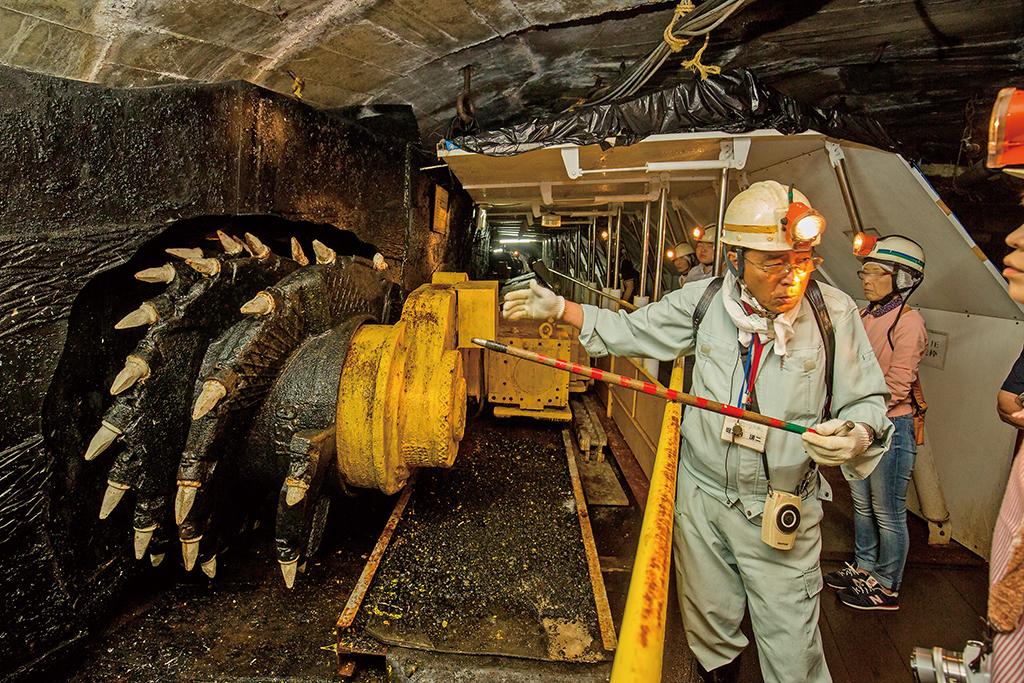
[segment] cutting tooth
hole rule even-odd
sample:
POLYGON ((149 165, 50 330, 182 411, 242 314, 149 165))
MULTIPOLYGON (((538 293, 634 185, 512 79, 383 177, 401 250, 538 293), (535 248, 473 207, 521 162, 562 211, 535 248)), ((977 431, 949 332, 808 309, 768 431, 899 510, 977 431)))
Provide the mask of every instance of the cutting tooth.
POLYGON ((169 248, 164 250, 168 254, 183 260, 192 259, 199 259, 203 257, 203 253, 201 248, 169 248))
POLYGON ((298 562, 297 559, 290 562, 280 562, 281 569, 286 586, 289 590, 293 588, 296 576, 298 562))
POLYGON ((292 259, 301 266, 305 266, 309 264, 309 259, 305 254, 298 240, 293 236, 291 239, 291 247, 292 259))
POLYGON ((170 262, 158 267, 148 268, 135 273, 135 278, 140 281, 150 283, 160 283, 169 284, 174 280, 176 273, 174 266, 170 262))
POLYGON ((144 556, 151 540, 157 527, 155 525, 146 529, 134 529, 134 552, 136 560, 141 560, 144 556))
POLYGON ((259 316, 271 314, 276 308, 276 303, 273 296, 269 292, 261 291, 256 294, 253 298, 241 306, 240 312, 247 315, 257 315, 259 316))
POLYGON ((211 277, 220 273, 220 261, 214 258, 199 258, 195 259, 187 259, 186 264, 206 277, 211 277))
POLYGON ((240 253, 244 250, 244 245, 231 236, 221 230, 217 230, 216 234, 225 252, 230 255, 236 255, 240 253))
POLYGON ((201 563, 201 570, 207 577, 211 579, 215 578, 217 567, 217 562, 215 555, 206 562, 201 563))
POLYGON ((206 380, 200 394, 195 403, 192 414, 192 419, 196 420, 208 414, 227 393, 226 387, 220 382, 216 380, 206 380))
POLYGON ((150 375, 150 369, 148 363, 140 357, 135 355, 128 355, 124 367, 117 375, 110 389, 111 395, 118 395, 132 386, 137 382, 145 381, 150 375))
POLYGON ((106 519, 116 507, 126 492, 130 487, 121 483, 108 481, 108 486, 104 494, 99 514, 100 519, 106 519))
POLYGON ((144 302, 141 306, 128 314, 115 324, 115 329, 123 329, 143 326, 153 324, 160 318, 156 308, 150 302, 144 302))
POLYGON ((295 485, 288 485, 286 495, 286 504, 289 506, 293 506, 300 502, 306 496, 306 487, 295 485))
POLYGON ((103 420, 100 427, 92 438, 87 448, 85 455, 85 460, 89 461, 93 460, 106 450, 123 432, 118 428, 103 420))
POLYGON ((267 258, 272 251, 265 245, 254 235, 247 232, 244 236, 246 248, 252 256, 261 259, 267 258))
POLYGON ((179 484, 175 500, 174 510, 175 514, 175 521, 177 525, 181 525, 184 521, 191 509, 195 501, 198 489, 198 487, 193 485, 183 485, 179 484))
POLYGON ((336 258, 336 252, 317 240, 314 240, 312 244, 315 253, 316 261, 319 264, 329 265, 334 263, 336 258))
POLYGON ((157 567, 161 564, 165 557, 165 553, 160 553, 158 554, 151 554, 150 557, 151 564, 153 567, 157 567))
POLYGON ((181 541, 183 560, 186 571, 191 571, 193 568, 198 556, 200 537, 181 541))

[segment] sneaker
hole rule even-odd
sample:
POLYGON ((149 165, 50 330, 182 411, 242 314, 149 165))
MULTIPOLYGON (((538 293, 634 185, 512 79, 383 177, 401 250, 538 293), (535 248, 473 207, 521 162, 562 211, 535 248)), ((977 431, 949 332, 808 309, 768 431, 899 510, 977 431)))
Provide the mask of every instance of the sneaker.
POLYGON ((859 569, 855 566, 846 562, 844 568, 827 574, 823 578, 825 584, 831 588, 838 590, 843 590, 851 588, 856 584, 865 580, 871 575, 867 572, 859 569))
POLYGON ((887 591, 870 575, 866 580, 859 581, 850 588, 839 592, 838 597, 841 603, 851 608, 863 610, 871 610, 894 611, 899 609, 898 600, 898 593, 887 591))

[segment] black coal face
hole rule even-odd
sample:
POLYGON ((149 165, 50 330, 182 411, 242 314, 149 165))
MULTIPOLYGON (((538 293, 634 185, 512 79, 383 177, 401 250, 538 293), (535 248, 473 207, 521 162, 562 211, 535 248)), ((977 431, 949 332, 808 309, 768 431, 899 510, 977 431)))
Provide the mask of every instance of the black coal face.
MULTIPOLYGON (((377 248, 331 226, 289 222, 266 216, 242 217, 208 217, 179 222, 146 244, 123 266, 99 274, 85 285, 76 299, 67 322, 66 342, 42 409, 42 442, 34 446, 48 458, 48 495, 41 501, 20 497, 17 487, 6 491, 6 501, 28 499, 39 514, 46 513, 44 534, 15 537, 0 545, 6 581, 20 586, 5 603, 6 622, 40 645, 69 625, 80 631, 112 611, 132 584, 146 581, 150 562, 136 562, 132 552, 132 528, 158 523, 172 533, 158 533, 148 549, 151 557, 171 552, 170 562, 180 562, 177 538, 170 513, 181 452, 189 432, 194 385, 210 343, 241 318, 238 307, 258 291, 274 285, 298 267, 288 259, 277 259, 281 265, 271 268, 245 254, 222 263, 233 273, 223 287, 203 289, 203 277, 164 251, 168 248, 200 247, 210 257, 223 252, 216 229, 233 234, 253 233, 277 254, 291 254, 290 237, 296 236, 312 260, 314 238, 338 253, 371 258, 377 248), (196 292, 177 299, 177 311, 158 305, 168 319, 184 312, 174 329, 147 345, 147 326, 115 330, 114 325, 143 301, 159 301, 163 291, 177 288, 196 292), (147 381, 159 384, 159 389, 122 400, 112 397, 109 390, 128 354, 148 351, 154 374, 147 381), (103 417, 118 423, 126 432, 105 456, 88 463, 82 458, 103 417), (96 516, 109 480, 132 480, 135 488, 105 521, 96 516), (132 274, 171 261, 179 274, 171 285, 140 282, 132 274), (46 580, 59 567, 60 584, 46 580), (141 499, 147 500, 151 510, 141 509, 141 499)), ((275 498, 283 474, 276 462, 272 439, 256 440, 264 450, 243 449, 250 460, 234 458, 223 464, 245 474, 236 478, 247 487, 240 497, 238 489, 220 488, 220 507, 245 512, 218 531, 226 540, 251 522, 260 505, 259 497, 275 498)), ((246 444, 249 422, 238 427, 237 443, 246 444)), ((330 394, 332 382, 316 378, 327 387, 330 394)), ((263 412, 277 413, 272 405, 263 412)))
MULTIPOLYGON (((319 112, 296 101, 243 84, 115 90, 0 67, 0 146, 6 153, 0 171, 0 321, 0 593, 0 669, 34 671, 63 656, 112 603, 112 596, 130 583, 134 565, 130 519, 96 519, 110 467, 87 467, 81 451, 110 403, 109 385, 142 335, 138 330, 113 331, 113 323, 154 294, 154 286, 135 281, 132 272, 164 263, 163 247, 219 246, 206 240, 214 228, 253 232, 282 257, 289 255, 289 235, 300 234, 311 258, 310 241, 316 237, 339 253, 370 257, 378 249, 413 285, 423 280, 424 259, 417 255, 413 268, 402 268, 407 253, 424 254, 428 244, 429 185, 418 174, 417 140, 375 134, 335 114, 319 112), (286 224, 266 216, 288 217, 286 224)), ((183 376, 195 364, 205 331, 196 329, 191 352, 172 356, 183 376)), ((172 409, 157 400, 142 413, 161 414, 172 409)))

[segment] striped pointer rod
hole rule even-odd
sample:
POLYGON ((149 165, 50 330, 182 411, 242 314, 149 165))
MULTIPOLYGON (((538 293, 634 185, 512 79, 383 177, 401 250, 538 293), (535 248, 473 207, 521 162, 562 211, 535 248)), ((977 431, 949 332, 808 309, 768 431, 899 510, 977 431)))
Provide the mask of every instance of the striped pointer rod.
MULTIPOLYGON (((596 380, 624 387, 629 389, 698 408, 778 429, 800 434, 813 430, 807 427, 729 405, 662 387, 651 382, 632 379, 615 373, 554 358, 518 347, 480 338, 473 338, 472 342, 489 350, 510 355, 596 380)), ((839 433, 844 433, 853 427, 853 423, 847 423, 839 433)))

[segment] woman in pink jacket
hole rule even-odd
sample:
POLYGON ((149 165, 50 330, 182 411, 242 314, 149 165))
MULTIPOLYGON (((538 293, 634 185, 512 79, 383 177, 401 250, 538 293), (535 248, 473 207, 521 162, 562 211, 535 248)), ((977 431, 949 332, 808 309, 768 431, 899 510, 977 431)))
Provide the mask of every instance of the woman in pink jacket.
POLYGON ((927 335, 923 318, 916 310, 906 308, 907 300, 923 279, 925 262, 923 250, 916 242, 900 235, 876 240, 873 245, 855 242, 855 250, 862 256, 863 266, 858 272, 868 305, 861 313, 863 324, 889 389, 888 416, 895 428, 891 446, 868 479, 849 481, 854 502, 855 562, 825 576, 825 583, 839 591, 838 598, 844 605, 861 610, 898 610, 898 595, 909 546, 906 518, 906 495, 916 456, 916 440, 914 422, 915 388, 919 396, 918 367, 927 345, 927 335))

